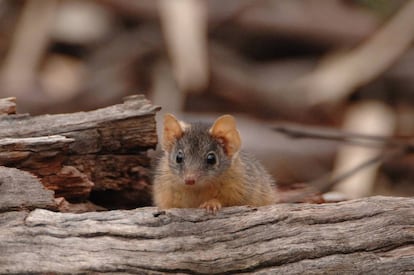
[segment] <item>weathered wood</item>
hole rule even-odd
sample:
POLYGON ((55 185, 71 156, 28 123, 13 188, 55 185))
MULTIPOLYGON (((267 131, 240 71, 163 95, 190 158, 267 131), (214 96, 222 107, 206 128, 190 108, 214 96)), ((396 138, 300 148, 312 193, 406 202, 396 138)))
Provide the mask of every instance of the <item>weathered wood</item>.
POLYGON ((154 208, 147 208, 125 211, 94 212, 81 214, 55 213, 45 210, 36 210, 28 214, 11 212, 0 214, 0 273, 87 273, 94 272, 117 273, 138 273, 225 274, 242 273, 279 274, 397 274, 414 272, 414 198, 372 197, 363 199, 331 204, 282 204, 257 208, 241 207, 225 208, 215 216, 206 214, 202 209, 174 209, 162 212, 154 208))
POLYGON ((35 137, 55 135, 60 135, 75 139, 69 148, 71 153, 81 154, 111 152, 124 152, 130 150, 134 150, 138 151, 142 149, 153 148, 156 144, 157 138, 154 129, 155 122, 154 115, 159 107, 152 105, 142 96, 137 95, 126 98, 124 103, 103 108, 88 112, 82 112, 66 114, 31 116, 13 115, 0 118, 0 138, 13 137, 35 137))
POLYGON ((89 202, 79 203, 71 203, 66 200, 62 197, 54 199, 57 205, 57 207, 59 212, 79 213, 90 212, 101 211, 105 211, 108 210, 104 208, 94 204, 88 201, 89 202))
MULTIPOLYGON (((26 209, 31 210, 37 208, 52 209, 56 209, 56 205, 53 196, 53 192, 44 188, 36 177, 26 172, 13 168, 0 167, 0 213, 3 212, 15 210, 22 210, 26 209)), ((1 228, 0 232, 2 232, 1 228)))
POLYGON ((16 112, 16 102, 15 104, 16 98, 14 97, 7 97, 9 98, 4 98, 0 99, 0 115, 4 115, 15 114, 16 112))
POLYGON ((25 138, 6 138, 0 139, 0 165, 18 168, 32 173, 40 178, 44 186, 51 190, 55 191, 57 197, 64 197, 78 200, 87 198, 93 186, 93 184, 86 175, 82 174, 79 170, 72 166, 63 165, 70 144, 74 142, 74 139, 56 135, 56 136, 25 138))
MULTIPOLYGON (((34 116, 24 115, 10 115, 0 117, 0 165, 19 168, 31 172, 40 178, 43 184, 48 188, 55 191, 57 197, 62 196, 69 200, 76 201, 84 200, 88 198, 92 189, 99 191, 110 190, 140 193, 144 197, 143 202, 148 201, 149 193, 149 166, 150 161, 147 155, 147 150, 156 146, 157 140, 155 125, 155 112, 160 108, 151 104, 142 96, 130 96, 125 99, 124 103, 88 112, 82 112, 66 114, 34 116)), ((135 206, 142 205, 138 202, 135 206)))

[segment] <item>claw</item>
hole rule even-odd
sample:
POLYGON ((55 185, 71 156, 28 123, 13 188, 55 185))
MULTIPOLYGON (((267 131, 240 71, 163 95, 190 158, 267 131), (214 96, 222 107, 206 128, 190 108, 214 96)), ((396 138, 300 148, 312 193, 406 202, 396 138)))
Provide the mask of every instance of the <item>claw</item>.
POLYGON ((222 206, 220 202, 216 199, 213 199, 209 200, 200 205, 199 209, 200 208, 202 208, 206 209, 207 212, 211 214, 215 214, 220 210, 222 206))

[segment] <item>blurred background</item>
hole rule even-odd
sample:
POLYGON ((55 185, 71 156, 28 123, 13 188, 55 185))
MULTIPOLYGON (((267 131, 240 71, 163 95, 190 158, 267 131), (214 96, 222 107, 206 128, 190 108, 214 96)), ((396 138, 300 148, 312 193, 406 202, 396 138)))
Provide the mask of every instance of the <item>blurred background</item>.
POLYGON ((235 114, 242 135, 243 147, 257 156, 282 186, 292 189, 311 182, 325 194, 325 200, 339 200, 378 194, 406 196, 414 196, 414 47, 414 1, 390 0, 225 0, 87 0, 44 0, 40 1, 0 0, 0 97, 17 97, 18 113, 44 114, 85 111, 120 103, 126 95, 143 93, 155 104, 163 107, 158 119, 162 122, 162 112, 172 112, 185 121, 204 120, 212 121, 223 113, 235 114), (371 137, 356 136, 349 133, 360 133, 371 137))

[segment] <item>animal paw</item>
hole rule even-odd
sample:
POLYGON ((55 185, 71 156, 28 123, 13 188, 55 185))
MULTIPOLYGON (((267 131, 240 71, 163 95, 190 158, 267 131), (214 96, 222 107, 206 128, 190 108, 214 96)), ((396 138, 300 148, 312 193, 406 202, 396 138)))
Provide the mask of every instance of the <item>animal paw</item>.
POLYGON ((204 208, 209 213, 215 214, 220 210, 222 206, 220 202, 216 199, 213 199, 209 200, 200 205, 199 209, 200 208, 204 208))

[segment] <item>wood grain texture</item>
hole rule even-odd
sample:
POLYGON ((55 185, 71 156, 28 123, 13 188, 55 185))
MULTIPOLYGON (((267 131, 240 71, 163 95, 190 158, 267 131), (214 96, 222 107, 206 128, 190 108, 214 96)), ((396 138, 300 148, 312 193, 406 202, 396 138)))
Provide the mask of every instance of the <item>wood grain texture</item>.
MULTIPOLYGON (((56 209, 56 205, 53 196, 53 192, 44 188, 37 178, 29 173, 13 168, 0 167, 0 213, 3 212, 17 210, 31 210, 37 208, 52 209, 56 209)), ((0 229, 2 224, 0 221, 0 229)))
POLYGON ((43 185, 49 189, 54 191, 57 197, 65 197, 70 199, 74 198, 78 200, 87 198, 94 184, 90 181, 86 175, 82 174, 79 170, 72 166, 64 165, 64 162, 67 157, 69 145, 76 140, 58 135, 53 136, 21 138, 0 138, 0 165, 18 168, 22 170, 30 172, 38 177, 43 185))
POLYGON ((161 108, 153 105, 141 95, 134 95, 124 99, 123 103, 87 112, 81 112, 66 114, 33 116, 27 115, 14 115, 0 116, 0 165, 18 168, 35 174, 47 188, 55 191, 57 198, 62 196, 71 201, 83 201, 89 198, 91 190, 109 190, 136 194, 132 201, 137 203, 132 206, 148 205, 150 195, 149 174, 150 160, 147 154, 147 150, 156 146, 157 142, 157 137, 155 125, 155 113, 161 108), (141 196, 142 202, 136 199, 141 196))
POLYGON ((283 274, 412 274, 414 270, 414 198, 372 197, 339 203, 314 205, 310 204, 281 204, 257 208, 241 207, 225 208, 215 216, 206 214, 202 209, 174 209, 167 211, 160 211, 155 208, 147 208, 125 211, 95 212, 80 214, 57 213, 39 209, 26 214, 13 212, 0 214, 0 273, 88 273, 92 272, 156 274, 165 273, 198 274, 232 274, 236 273, 283 274))
POLYGON ((9 98, 4 98, 0 99, 0 115, 4 115, 15 114, 16 112, 16 98, 14 97, 7 97, 9 98))
POLYGON ((81 112, 66 114, 31 116, 27 115, 5 116, 0 119, 0 138, 11 137, 34 137, 56 135, 60 135, 74 139, 75 141, 70 147, 70 152, 73 153, 83 154, 103 152, 120 152, 128 150, 139 150, 143 148, 153 148, 156 144, 157 138, 154 129, 155 120, 154 115, 159 107, 152 105, 141 95, 131 96, 126 98, 124 103, 103 108, 88 112, 81 112))

